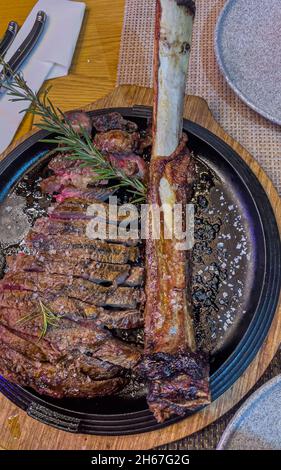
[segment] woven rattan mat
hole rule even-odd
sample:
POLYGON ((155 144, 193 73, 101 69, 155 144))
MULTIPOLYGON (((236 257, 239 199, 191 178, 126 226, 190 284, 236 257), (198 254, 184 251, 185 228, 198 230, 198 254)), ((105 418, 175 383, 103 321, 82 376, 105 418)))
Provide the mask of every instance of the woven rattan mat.
MULTIPOLYGON (((214 30, 218 15, 225 3, 225 0, 196 0, 197 10, 195 21, 189 74, 187 88, 189 94, 197 95, 206 99, 215 118, 220 124, 231 136, 242 144, 258 161, 273 181, 278 190, 281 191, 281 127, 272 124, 257 114, 249 108, 234 94, 225 81, 218 68, 214 53, 214 30)), ((155 0, 127 0, 126 3, 117 84, 129 84, 143 86, 152 86, 153 29, 154 22, 155 0)), ((215 449, 224 430, 235 412, 243 401, 216 422, 203 430, 181 441, 161 447, 161 449, 215 449)), ((254 389, 250 393, 268 380, 281 372, 281 352, 280 350, 269 367, 254 389)))
MULTIPOLYGON (((227 84, 220 72, 214 54, 214 30, 219 13, 225 4, 225 0, 196 0, 197 10, 195 21, 189 74, 187 88, 189 94, 197 95, 206 99, 214 116, 227 133, 239 142, 253 155, 270 177, 279 191, 281 191, 281 128, 271 123, 247 107, 234 93, 227 84)), ((130 84, 142 86, 152 86, 153 40, 153 28, 154 22, 155 0, 126 0, 125 14, 118 73, 118 84, 130 84)))

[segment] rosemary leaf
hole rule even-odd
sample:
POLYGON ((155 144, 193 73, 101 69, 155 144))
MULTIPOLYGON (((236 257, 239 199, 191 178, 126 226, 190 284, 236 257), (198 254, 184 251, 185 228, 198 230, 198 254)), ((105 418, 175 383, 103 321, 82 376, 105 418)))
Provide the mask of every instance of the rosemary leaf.
POLYGON ((146 196, 146 187, 142 181, 137 177, 131 178, 127 177, 121 170, 113 167, 110 163, 95 146, 86 130, 81 127, 80 133, 75 130, 70 122, 62 111, 53 104, 49 97, 50 87, 36 94, 30 89, 21 73, 14 74, 5 61, 0 56, 0 63, 6 71, 10 73, 12 78, 1 85, 6 89, 11 101, 24 102, 29 103, 29 107, 28 112, 41 118, 41 122, 37 124, 37 128, 45 130, 57 136, 53 138, 44 139, 44 142, 57 145, 56 151, 61 151, 71 154, 69 158, 81 161, 93 168, 95 175, 95 180, 117 180, 113 188, 122 188, 138 196, 142 202, 146 196))

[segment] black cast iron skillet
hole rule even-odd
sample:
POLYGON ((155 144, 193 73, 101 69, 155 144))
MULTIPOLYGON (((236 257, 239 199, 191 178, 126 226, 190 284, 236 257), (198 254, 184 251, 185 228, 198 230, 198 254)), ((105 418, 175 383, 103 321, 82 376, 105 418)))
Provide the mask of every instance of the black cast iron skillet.
MULTIPOLYGON (((189 146, 214 175, 216 182, 210 206, 217 206, 223 222, 224 230, 217 245, 228 245, 230 253, 238 247, 235 225, 239 225, 246 238, 245 246, 248 256, 243 255, 232 281, 226 285, 222 297, 237 296, 237 302, 231 317, 227 305, 217 309, 214 334, 216 339, 211 356, 211 388, 212 400, 216 400, 220 396, 234 384, 255 357, 267 334, 274 316, 279 296, 281 281, 281 264, 280 241, 277 223, 267 195, 256 177, 235 151, 213 134, 195 123, 184 120, 184 129, 189 135, 189 146), (242 292, 239 286, 243 284, 242 292)), ((13 384, 0 377, 0 391, 15 404, 25 410, 31 416, 45 423, 66 431, 81 433, 105 435, 124 435, 151 431, 176 422, 182 419, 177 417, 170 419, 163 424, 158 424, 148 409, 145 397, 120 396, 87 400, 73 399, 56 400, 39 395, 34 392, 13 384)), ((0 203, 7 195, 23 175, 32 167, 41 161, 49 146, 39 141, 49 134, 44 131, 39 131, 17 147, 0 164, 0 203)), ((151 109, 143 107, 116 109, 125 117, 135 121, 144 129, 151 114, 151 109)), ((90 112, 91 116, 106 113, 109 109, 90 112)), ((231 253, 232 261, 237 253, 231 253)))

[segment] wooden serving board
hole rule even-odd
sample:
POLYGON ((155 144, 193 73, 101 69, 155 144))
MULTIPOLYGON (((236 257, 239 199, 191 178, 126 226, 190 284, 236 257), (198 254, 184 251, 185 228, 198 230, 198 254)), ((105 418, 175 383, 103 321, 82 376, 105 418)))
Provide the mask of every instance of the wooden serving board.
MULTIPOLYGON (((277 310, 267 338, 254 360, 237 382, 222 396, 205 409, 175 424, 158 431, 135 435, 111 437, 80 435, 63 432, 35 421, 20 410, 3 396, 0 396, 0 448, 9 449, 74 449, 86 450, 127 449, 148 449, 183 438, 205 427, 220 417, 238 403, 255 384, 266 369, 276 353, 281 341, 281 295, 277 310)), ((193 96, 187 96, 185 106, 185 117, 208 129, 227 143, 243 158, 262 184, 271 202, 281 233, 281 201, 271 181, 251 155, 238 143, 225 133, 212 116, 207 104, 203 99, 193 96)), ((123 86, 117 88, 108 96, 86 107, 87 110, 111 107, 126 107, 136 105, 152 105, 153 93, 151 89, 128 86, 123 86)), ((28 135, 13 144, 0 158, 4 158, 12 149, 35 131, 31 131, 28 135)))

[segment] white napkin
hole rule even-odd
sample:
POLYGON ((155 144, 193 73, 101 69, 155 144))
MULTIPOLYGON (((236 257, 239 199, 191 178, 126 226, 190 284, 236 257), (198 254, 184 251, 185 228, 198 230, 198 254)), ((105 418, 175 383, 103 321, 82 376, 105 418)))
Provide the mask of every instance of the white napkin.
MULTIPOLYGON (((29 57, 24 63, 21 68, 24 77, 31 89, 36 92, 40 89, 43 83, 47 79, 67 75, 70 67, 84 16, 85 8, 85 4, 69 0, 39 0, 24 23, 5 57, 6 62, 10 59, 32 28, 38 11, 43 10, 47 15, 47 21, 41 37, 34 50, 29 57)), ((26 103, 11 103, 6 93, 0 97, 0 153, 4 151, 11 142, 25 114, 19 112, 26 107, 26 103)))

